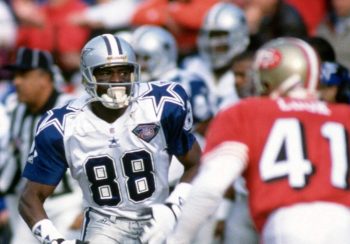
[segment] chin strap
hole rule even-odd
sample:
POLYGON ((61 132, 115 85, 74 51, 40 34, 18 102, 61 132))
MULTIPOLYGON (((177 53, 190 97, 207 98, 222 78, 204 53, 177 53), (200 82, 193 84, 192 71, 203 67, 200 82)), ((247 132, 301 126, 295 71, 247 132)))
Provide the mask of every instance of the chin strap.
POLYGON ((125 107, 129 105, 129 101, 128 96, 126 93, 126 87, 112 87, 107 90, 107 94, 103 94, 101 97, 102 99, 102 103, 105 107, 113 109, 119 109, 125 107))

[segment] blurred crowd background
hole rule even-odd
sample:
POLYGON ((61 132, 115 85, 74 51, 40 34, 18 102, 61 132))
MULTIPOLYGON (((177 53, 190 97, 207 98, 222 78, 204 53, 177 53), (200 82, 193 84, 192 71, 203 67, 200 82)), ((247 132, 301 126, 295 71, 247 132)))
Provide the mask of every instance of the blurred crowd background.
MULTIPOLYGON (((209 8, 221 0, 69 0, 14 0, 10 1, 0 1, 0 66, 13 60, 17 49, 22 46, 50 51, 63 74, 61 87, 68 92, 73 92, 80 80, 79 73, 79 60, 80 50, 87 40, 101 33, 115 33, 119 31, 128 30, 144 24, 151 24, 163 27, 170 31, 175 37, 179 48, 179 62, 187 55, 194 54, 197 50, 196 39, 202 23, 203 18, 209 8)), ((269 39, 280 36, 291 36, 302 37, 318 35, 326 38, 334 47, 339 61, 346 66, 350 66, 350 53, 347 49, 346 42, 349 37, 349 28, 350 22, 346 20, 350 11, 349 0, 227 0, 220 1, 236 4, 245 11, 251 38, 250 49, 254 50, 269 39)), ((7 72, 2 70, 0 75, 3 80, 9 78, 7 72)), ((3 83, 1 85, 0 94, 4 93, 3 83)))

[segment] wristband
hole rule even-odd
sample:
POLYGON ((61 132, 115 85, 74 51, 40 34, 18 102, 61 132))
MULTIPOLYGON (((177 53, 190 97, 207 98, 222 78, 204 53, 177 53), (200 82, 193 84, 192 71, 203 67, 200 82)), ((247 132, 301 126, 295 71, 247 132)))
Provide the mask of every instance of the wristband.
POLYGON ((64 237, 59 232, 53 224, 49 219, 45 219, 38 221, 32 228, 32 232, 37 239, 43 244, 48 244, 52 242, 53 240, 58 239, 64 239, 64 237))

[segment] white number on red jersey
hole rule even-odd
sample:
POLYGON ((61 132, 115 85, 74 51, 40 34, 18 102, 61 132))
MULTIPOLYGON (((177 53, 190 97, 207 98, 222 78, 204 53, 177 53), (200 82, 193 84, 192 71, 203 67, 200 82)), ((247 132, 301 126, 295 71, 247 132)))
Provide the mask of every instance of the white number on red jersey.
MULTIPOLYGON (((287 119, 278 119, 274 124, 268 138, 259 163, 260 173, 264 181, 269 181, 284 177, 288 177, 289 185, 294 188, 301 188, 305 186, 308 178, 313 172, 312 162, 306 158, 305 144, 302 127, 300 121, 293 118, 287 119)), ((348 161, 348 153, 346 139, 346 132, 342 124, 334 122, 327 122, 321 126, 321 132, 322 136, 329 140, 329 147, 331 158, 331 170, 330 181, 333 186, 343 189, 347 187, 348 161)))
POLYGON ((348 173, 348 147, 346 139, 346 132, 345 128, 341 124, 334 122, 328 122, 322 126, 321 131, 322 135, 329 140, 330 149, 332 166, 331 175, 331 183, 336 187, 344 189, 348 187, 347 179, 348 173))

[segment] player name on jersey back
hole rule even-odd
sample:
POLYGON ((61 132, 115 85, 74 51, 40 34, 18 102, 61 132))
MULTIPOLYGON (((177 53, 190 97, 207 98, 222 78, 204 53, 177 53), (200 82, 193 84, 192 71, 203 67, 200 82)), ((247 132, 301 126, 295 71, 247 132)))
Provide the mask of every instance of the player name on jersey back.
POLYGON ((326 104, 324 102, 318 101, 293 100, 287 100, 279 98, 278 100, 277 98, 277 103, 279 107, 282 111, 307 111, 312 113, 316 113, 324 115, 330 115, 330 111, 326 104))

